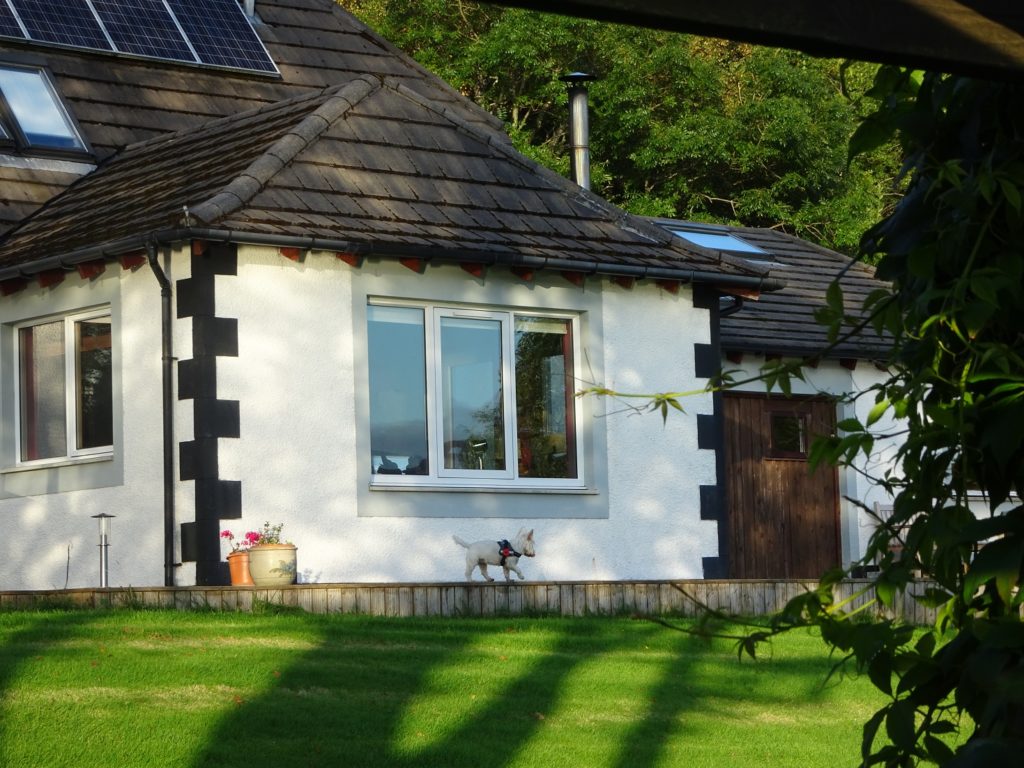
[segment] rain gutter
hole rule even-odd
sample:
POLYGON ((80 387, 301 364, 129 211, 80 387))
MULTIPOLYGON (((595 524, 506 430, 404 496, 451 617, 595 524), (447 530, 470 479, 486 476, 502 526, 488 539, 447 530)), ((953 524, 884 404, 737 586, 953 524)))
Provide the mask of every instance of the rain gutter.
POLYGON ((464 249, 450 250, 440 246, 414 246, 386 243, 372 244, 322 237, 270 234, 208 228, 189 227, 159 231, 77 250, 14 267, 0 268, 0 280, 26 278, 50 270, 71 268, 80 263, 147 249, 150 245, 176 243, 195 239, 216 242, 297 248, 301 250, 331 251, 387 258, 415 258, 438 263, 499 265, 537 270, 548 269, 578 272, 584 274, 680 281, 765 292, 778 291, 786 285, 783 280, 763 275, 722 274, 713 271, 614 263, 597 263, 585 260, 542 257, 509 252, 507 257, 491 252, 475 252, 464 249))

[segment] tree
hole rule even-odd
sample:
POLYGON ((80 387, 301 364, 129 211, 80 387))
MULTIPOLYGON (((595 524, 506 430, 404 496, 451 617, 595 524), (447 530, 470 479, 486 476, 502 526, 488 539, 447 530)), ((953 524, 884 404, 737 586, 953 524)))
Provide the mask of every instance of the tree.
POLYGON ((502 120, 519 151, 568 176, 566 92, 558 76, 580 69, 600 77, 591 87, 593 187, 596 193, 636 214, 776 228, 852 254, 863 231, 895 201, 891 183, 898 170, 896 144, 884 143, 847 164, 846 145, 869 101, 863 98, 877 66, 816 59, 794 52, 452 0, 349 0, 344 4, 405 51, 502 120))
MULTIPOLYGON (((869 455, 877 436, 872 429, 890 411, 906 430, 893 472, 879 479, 894 496, 894 512, 869 540, 864 562, 880 562, 880 574, 867 591, 889 608, 916 575, 932 583, 923 599, 937 609, 937 624, 923 632, 887 619, 864 618, 833 599, 833 586, 848 574, 839 569, 824 575, 817 590, 793 599, 769 626, 740 638, 739 652, 755 656, 761 643, 782 632, 813 625, 841 661, 865 673, 890 700, 864 724, 861 765, 911 766, 923 761, 952 767, 1021 765, 1024 748, 1024 525, 1024 316, 1019 309, 1024 303, 1024 112, 1024 86, 883 68, 873 89, 882 106, 865 120, 850 143, 854 155, 897 133, 907 157, 908 190, 891 214, 864 234, 863 253, 878 256, 877 274, 894 286, 867 297, 861 316, 845 315, 839 283, 833 284, 818 319, 829 325, 832 338, 873 328, 892 339, 888 379, 852 397, 872 397, 875 404, 864 424, 852 418, 838 423, 842 434, 818 440, 811 449, 812 465, 825 461, 849 465, 861 451, 869 455), (991 514, 977 519, 967 504, 971 490, 985 494, 991 514), (898 557, 889 547, 894 538, 902 545, 898 557)), ((759 378, 788 392, 790 379, 801 376, 801 361, 766 364, 759 378)), ((683 393, 638 396, 666 418, 683 393)), ((728 387, 737 384, 724 375, 709 387, 728 387)))
MULTIPOLYGON (((907 192, 891 215, 864 235, 864 252, 879 254, 878 276, 893 282, 894 292, 870 297, 864 307, 877 329, 892 333, 891 377, 872 391, 876 404, 867 424, 841 423, 847 434, 822 443, 819 457, 846 462, 872 444, 871 421, 890 409, 905 423, 907 435, 899 454, 899 473, 882 479, 896 494, 892 518, 870 541, 867 554, 884 558, 875 591, 882 603, 907 585, 914 569, 936 583, 928 598, 940 609, 937 625, 919 637, 886 622, 856 626, 824 600, 805 605, 801 619, 818 622, 828 643, 846 652, 892 700, 865 725, 865 764, 908 765, 921 758, 952 766, 1019 765, 1024 754, 1024 629, 1020 585, 1024 560, 1024 391, 1024 319, 1018 309, 1024 299, 1024 218, 1020 207, 1024 182, 1024 115, 1019 108, 1024 87, 934 74, 918 79, 910 72, 887 68, 881 71, 874 87, 884 106, 863 124, 850 146, 854 154, 898 131, 912 176, 907 192), (977 520, 968 508, 967 495, 974 488, 985 494, 992 512, 1008 502, 1017 504, 1007 512, 977 520), (971 732, 955 754, 940 737, 963 726, 971 732), (887 548, 891 536, 903 538, 903 556, 895 561, 887 548), (874 735, 883 724, 892 744, 874 748, 874 735)), ((837 334, 844 319, 835 311, 823 313, 837 334)))

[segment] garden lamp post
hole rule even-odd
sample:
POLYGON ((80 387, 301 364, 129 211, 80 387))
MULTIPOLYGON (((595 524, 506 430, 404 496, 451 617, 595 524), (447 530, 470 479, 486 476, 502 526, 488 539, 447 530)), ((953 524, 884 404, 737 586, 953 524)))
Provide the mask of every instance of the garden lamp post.
POLYGON ((109 559, 108 555, 110 527, 110 521, 116 516, 104 513, 91 516, 98 520, 99 528, 100 570, 100 588, 106 588, 109 586, 109 559))

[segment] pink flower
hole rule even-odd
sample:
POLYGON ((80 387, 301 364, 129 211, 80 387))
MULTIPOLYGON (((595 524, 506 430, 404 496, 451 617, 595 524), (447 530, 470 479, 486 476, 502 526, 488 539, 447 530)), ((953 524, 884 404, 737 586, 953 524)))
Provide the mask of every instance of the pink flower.
POLYGON ((235 552, 267 544, 278 544, 282 542, 281 535, 282 524, 271 525, 268 521, 260 530, 246 532, 238 541, 230 530, 223 530, 220 534, 220 538, 230 543, 231 551, 235 552))

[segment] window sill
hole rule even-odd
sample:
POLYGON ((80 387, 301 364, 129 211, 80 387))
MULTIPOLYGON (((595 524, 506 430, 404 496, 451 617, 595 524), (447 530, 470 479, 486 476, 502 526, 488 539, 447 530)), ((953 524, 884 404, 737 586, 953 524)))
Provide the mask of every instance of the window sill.
POLYGON ((375 492, 411 492, 444 493, 524 494, 537 495, 599 495, 598 491, 592 488, 582 487, 522 486, 476 486, 452 485, 432 485, 390 484, 376 482, 369 485, 369 490, 375 492))
POLYGON ((36 462, 9 467, 0 468, 0 475, 47 470, 64 467, 113 461, 114 457, 113 453, 105 453, 86 456, 69 458, 65 457, 57 459, 36 462))

